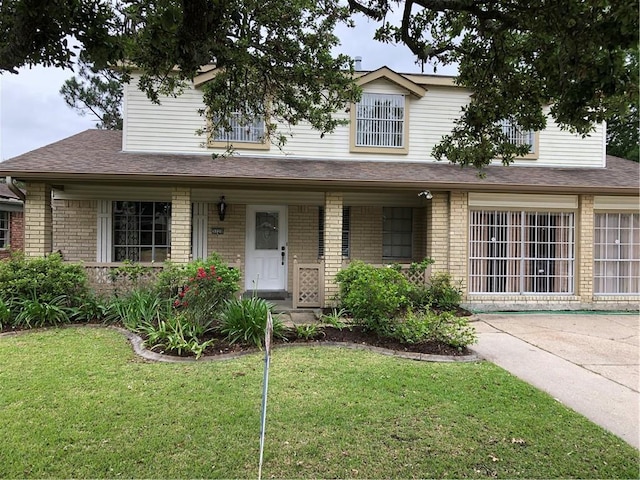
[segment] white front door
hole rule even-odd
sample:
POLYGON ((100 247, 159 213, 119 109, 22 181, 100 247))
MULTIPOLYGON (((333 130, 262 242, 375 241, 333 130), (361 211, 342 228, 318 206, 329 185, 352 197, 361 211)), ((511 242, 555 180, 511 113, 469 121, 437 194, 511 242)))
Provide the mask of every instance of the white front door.
POLYGON ((247 206, 245 288, 249 291, 256 290, 263 291, 267 290, 276 291, 286 291, 287 269, 287 206, 247 206))

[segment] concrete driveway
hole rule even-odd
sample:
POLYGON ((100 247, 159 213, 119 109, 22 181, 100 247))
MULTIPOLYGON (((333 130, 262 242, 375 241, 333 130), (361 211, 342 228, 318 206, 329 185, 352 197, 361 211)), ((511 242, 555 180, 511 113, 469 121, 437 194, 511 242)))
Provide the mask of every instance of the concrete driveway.
POLYGON ((640 380, 639 376, 640 352, 640 317, 636 314, 597 314, 567 313, 559 314, 542 312, 534 314, 481 314, 474 316, 479 342, 472 348, 481 356, 549 394, 564 404, 622 438, 636 448, 640 448, 640 380))

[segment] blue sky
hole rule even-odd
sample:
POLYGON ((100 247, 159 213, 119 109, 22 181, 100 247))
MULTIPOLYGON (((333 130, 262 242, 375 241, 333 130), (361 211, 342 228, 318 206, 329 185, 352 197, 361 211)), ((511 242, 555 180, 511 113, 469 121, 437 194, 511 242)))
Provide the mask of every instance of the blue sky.
MULTIPOLYGON (((65 80, 71 76, 73 72, 51 68, 35 67, 21 69, 17 75, 6 73, 0 74, 0 160, 4 160, 62 139, 95 126, 96 120, 89 115, 82 117, 66 105, 58 92, 65 80)), ((353 57, 362 56, 362 69, 373 70, 385 65, 399 72, 410 73, 421 73, 421 67, 415 64, 413 54, 403 45, 396 46, 380 43, 372 40, 375 29, 375 24, 363 18, 359 18, 355 29, 340 28, 339 33, 342 45, 339 51, 353 57)), ((438 74, 453 74, 454 70, 438 68, 438 74)), ((425 67, 425 73, 433 73, 431 69, 425 67)))

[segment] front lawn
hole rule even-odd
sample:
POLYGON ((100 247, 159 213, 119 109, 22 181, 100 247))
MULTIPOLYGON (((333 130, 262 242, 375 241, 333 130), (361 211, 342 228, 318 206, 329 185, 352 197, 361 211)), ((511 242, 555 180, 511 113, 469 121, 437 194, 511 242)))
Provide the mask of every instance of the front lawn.
MULTIPOLYGON (((408 361, 367 352, 333 348, 305 347, 274 350, 272 359, 267 433, 263 478, 425 478, 485 478, 638 478, 638 452, 621 440, 495 366, 485 362, 462 364, 437 364, 408 361)), ((15 336, 0 337, 0 478, 48 477, 81 478, 255 478, 257 474, 263 355, 256 354, 229 361, 181 364, 148 363, 135 356, 124 336, 112 330, 86 327, 30 332, 15 336)))

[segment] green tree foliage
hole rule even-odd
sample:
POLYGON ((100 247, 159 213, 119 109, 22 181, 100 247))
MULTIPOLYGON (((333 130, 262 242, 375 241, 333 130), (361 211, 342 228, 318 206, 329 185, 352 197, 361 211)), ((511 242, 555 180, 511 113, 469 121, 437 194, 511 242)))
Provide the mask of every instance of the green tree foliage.
POLYGON ((66 0, 4 0, 0 7, 0 71, 12 71, 21 66, 39 64, 71 67, 75 53, 70 37, 79 43, 84 59, 99 70, 109 65, 135 65, 143 73, 139 85, 154 102, 163 94, 179 94, 184 81, 193 79, 202 65, 216 63, 219 72, 205 85, 205 106, 221 128, 229 128, 230 113, 241 111, 248 117, 258 115, 268 117, 267 135, 276 137, 275 122, 294 124, 305 120, 321 132, 330 132, 340 123, 333 114, 359 96, 351 77, 352 61, 344 55, 332 55, 332 50, 339 42, 334 33, 336 25, 349 22, 353 11, 361 12, 380 23, 376 39, 406 44, 418 59, 439 65, 458 64, 458 83, 474 93, 451 132, 433 150, 434 157, 481 168, 497 157, 508 163, 528 148, 510 144, 498 123, 506 118, 527 130, 541 130, 546 124, 545 105, 558 125, 585 136, 596 123, 625 113, 638 95, 638 72, 629 56, 638 46, 638 0, 567 0, 562 2, 487 0, 348 0, 348 4, 335 0, 293 0, 286 2, 251 0, 66 0), (390 20, 394 10, 401 14, 398 24, 390 20))
POLYGON ((123 123, 121 110, 122 106, 123 90, 122 75, 119 71, 112 69, 107 69, 98 70, 85 62, 79 61, 78 77, 74 76, 64 82, 60 92, 67 104, 83 116, 90 112, 98 121, 96 127, 100 129, 117 130, 122 130, 123 123))
POLYGON ((582 135, 589 134, 594 124, 625 110, 638 95, 638 70, 630 59, 630 54, 638 45, 638 0, 571 0, 556 2, 541 0, 522 1, 464 0, 349 0, 349 6, 382 23, 375 36, 382 41, 406 43, 418 59, 444 65, 457 63, 459 70, 457 82, 473 91, 473 96, 453 129, 433 151, 436 158, 446 158, 455 163, 483 167, 496 157, 508 164, 515 156, 525 154, 527 146, 518 148, 508 142, 498 123, 503 119, 510 119, 526 130, 540 130, 547 125, 543 107, 550 104, 550 114, 561 126, 582 135), (394 8, 402 13, 399 25, 385 19, 394 8))
MULTIPOLYGON (((142 75, 139 85, 152 101, 158 102, 161 94, 179 94, 186 81, 193 79, 203 65, 214 64, 219 68, 216 76, 204 88, 206 107, 221 128, 229 128, 228 120, 233 112, 243 112, 248 118, 254 115, 268 117, 267 134, 275 138, 275 122, 290 124, 306 121, 321 132, 330 132, 342 122, 334 118, 334 112, 358 97, 358 90, 351 78, 351 59, 343 55, 332 55, 332 49, 340 42, 333 32, 337 24, 350 22, 350 10, 338 0, 292 0, 287 2, 256 0, 219 1, 215 0, 74 0, 67 2, 44 0, 5 0, 0 8, 0 29, 7 33, 0 41, 0 71, 13 71, 20 66, 38 64, 72 67, 75 52, 68 37, 73 36, 81 46, 82 58, 98 71, 110 65, 135 65, 142 75)), ((129 80, 129 73, 123 69, 123 80, 129 80)))

